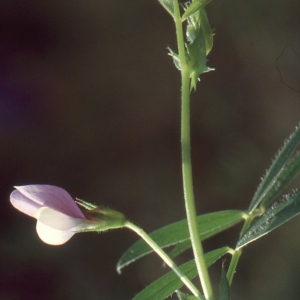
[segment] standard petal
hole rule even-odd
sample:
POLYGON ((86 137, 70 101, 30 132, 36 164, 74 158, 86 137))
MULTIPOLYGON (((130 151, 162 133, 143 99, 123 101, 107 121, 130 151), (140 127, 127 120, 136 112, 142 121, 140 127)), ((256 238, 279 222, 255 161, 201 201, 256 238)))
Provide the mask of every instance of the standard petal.
POLYGON ((62 212, 64 214, 71 216, 75 218, 85 218, 84 214, 83 214, 70 195, 63 189, 55 186, 49 185, 28 185, 26 186, 20 186, 15 188, 26 197, 30 199, 35 202, 41 206, 46 206, 54 209, 54 210, 62 212))
POLYGON ((85 228, 86 219, 78 218, 74 218, 48 207, 43 207, 38 210, 38 211, 36 215, 38 222, 42 223, 47 226, 57 230, 72 230, 76 232, 77 231, 85 228))
POLYGON ((37 212, 41 207, 41 205, 29 199, 20 192, 17 190, 16 190, 11 193, 10 198, 11 203, 15 208, 24 213, 34 218, 37 212))
POLYGON ((68 230, 66 231, 62 230, 58 230, 48 226, 38 221, 36 227, 37 232, 41 240, 46 243, 52 245, 59 245, 63 244, 69 240, 75 233, 75 232, 68 230))

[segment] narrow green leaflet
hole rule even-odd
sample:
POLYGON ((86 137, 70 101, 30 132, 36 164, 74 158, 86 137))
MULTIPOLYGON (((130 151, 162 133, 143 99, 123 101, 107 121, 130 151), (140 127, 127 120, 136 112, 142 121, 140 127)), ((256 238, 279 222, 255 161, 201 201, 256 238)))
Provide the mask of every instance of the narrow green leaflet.
POLYGON ((283 224, 300 213, 300 190, 296 190, 291 193, 283 196, 282 200, 273 204, 270 208, 266 210, 264 214, 253 222, 253 223, 240 239, 237 241, 236 249, 241 248, 267 234, 283 224))
MULTIPOLYGON (((243 211, 235 210, 227 210, 225 211, 216 212, 198 216, 197 219, 198 229, 202 240, 206 239, 233 226, 238 223, 243 219, 244 213, 243 211)), ((151 233, 150 236, 160 247, 165 247, 177 244, 185 241, 190 240, 190 236, 186 219, 170 224, 151 233)), ((152 252, 152 250, 143 240, 139 240, 128 249, 118 261, 117 268, 118 273, 124 267, 139 258, 147 254, 152 252)))
POLYGON ((222 265, 221 281, 220 279, 219 289, 218 300, 230 300, 230 288, 229 283, 227 278, 226 273, 224 270, 224 268, 222 265))
MULTIPOLYGON (((164 299, 170 295, 183 286, 183 284, 179 277, 172 271, 171 271, 154 282, 147 287, 131 300, 160 300, 164 299)), ((229 247, 223 247, 218 249, 217 249, 205 254, 205 258, 207 267, 213 264, 217 260, 231 250, 229 247)), ((194 260, 192 260, 180 266, 180 268, 187 277, 187 278, 191 279, 197 276, 197 270, 196 265, 194 260)))
POLYGON ((174 11, 173 0, 159 0, 160 4, 165 8, 170 15, 174 18, 174 11))
POLYGON ((171 258, 173 258, 177 256, 185 251, 190 248, 191 248, 191 240, 189 240, 191 239, 187 240, 176 245, 168 254, 171 258))
POLYGON ((185 12, 182 16, 182 20, 184 21, 185 20, 200 9, 204 7, 206 5, 212 1, 213 0, 194 0, 188 7, 185 12))
POLYGON ((269 191, 265 196, 261 203, 261 207, 265 208, 266 207, 284 190, 299 173, 300 171, 300 152, 298 152, 287 164, 278 177, 269 191))
POLYGON ((253 212, 261 202, 276 182, 277 177, 279 176, 287 162, 293 153, 300 142, 300 126, 297 126, 295 131, 291 135, 285 142, 283 146, 279 151, 270 167, 267 171, 265 175, 257 189, 253 197, 249 207, 249 213, 253 212))

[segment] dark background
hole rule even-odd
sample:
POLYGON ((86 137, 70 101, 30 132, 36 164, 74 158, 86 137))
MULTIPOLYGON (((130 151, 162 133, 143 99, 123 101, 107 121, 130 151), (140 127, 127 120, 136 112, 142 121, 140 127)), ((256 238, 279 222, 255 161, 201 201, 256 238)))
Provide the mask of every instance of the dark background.
MULTIPOLYGON (((180 77, 167 54, 166 46, 176 50, 174 23, 156 0, 82 1, 19 1, 1 0, 0 11, 0 185, 1 189, 0 266, 0 300, 39 299, 60 300, 129 299, 164 272, 159 259, 153 255, 137 262, 118 275, 115 269, 118 258, 138 238, 126 229, 99 234, 77 234, 65 245, 57 247, 42 244, 35 231, 35 221, 13 209, 9 202, 9 195, 15 185, 45 183, 63 187, 74 197, 79 197, 93 203, 104 204, 121 211, 131 220, 149 232, 185 216, 182 191, 180 153, 180 77)), ((275 1, 271 0, 218 0, 208 5, 208 13, 212 27, 216 29, 215 44, 207 64, 217 70, 202 76, 197 92, 192 94, 192 149, 195 193, 198 212, 204 213, 225 209, 246 209, 254 191, 276 151, 300 120, 300 94, 284 85, 276 66, 276 61, 285 47, 291 43, 300 54, 300 2, 296 0, 275 1)), ((232 291, 233 299, 260 300, 299 299, 300 285, 300 244, 299 237, 300 219, 296 218, 281 228, 246 248, 239 264, 232 291)), ((300 91, 300 59, 289 46, 277 61, 285 83, 300 91)), ((206 251, 228 244, 234 247, 239 227, 203 243, 206 251)), ((220 275, 220 262, 211 271, 216 285, 220 275)))

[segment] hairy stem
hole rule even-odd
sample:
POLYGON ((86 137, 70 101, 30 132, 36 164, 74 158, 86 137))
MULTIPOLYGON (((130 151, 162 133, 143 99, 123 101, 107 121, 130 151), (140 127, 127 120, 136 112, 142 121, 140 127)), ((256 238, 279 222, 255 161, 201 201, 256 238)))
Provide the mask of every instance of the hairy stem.
POLYGON ((232 283, 232 282, 236 269, 239 259, 242 253, 242 249, 238 249, 240 250, 234 250, 232 254, 232 256, 229 267, 227 273, 227 279, 230 287, 232 283))
MULTIPOLYGON (((233 279, 237 266, 240 257, 242 253, 242 249, 238 249, 233 251, 232 256, 229 267, 227 273, 227 278, 230 286, 232 283, 233 279)), ((254 218, 261 215, 263 212, 263 210, 256 209, 252 214, 248 215, 247 216, 245 220, 244 224, 240 233, 239 235, 240 239, 247 230, 251 224, 254 218)))
POLYGON ((197 225, 197 216, 194 198, 192 175, 191 153, 190 130, 190 71, 186 61, 186 57, 183 32, 178 0, 174 0, 174 17, 178 47, 181 70, 182 87, 181 90, 182 95, 181 100, 181 142, 182 164, 182 170, 184 194, 186 212, 189 230, 196 264, 201 284, 203 289, 204 295, 207 300, 214 300, 214 296, 208 271, 205 262, 203 249, 197 225))

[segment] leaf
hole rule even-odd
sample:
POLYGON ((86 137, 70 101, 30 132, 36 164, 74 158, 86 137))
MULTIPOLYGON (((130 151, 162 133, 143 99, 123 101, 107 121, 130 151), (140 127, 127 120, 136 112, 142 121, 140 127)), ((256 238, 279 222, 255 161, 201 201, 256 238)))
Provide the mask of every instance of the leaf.
POLYGON ((276 182, 277 177, 279 176, 282 171, 288 160, 291 156, 300 142, 300 126, 298 125, 296 129, 286 141, 282 147, 279 151, 270 167, 267 171, 265 175, 257 189, 253 197, 249 207, 249 213, 251 214, 263 200, 272 187, 276 182))
POLYGON ((261 202, 261 206, 264 208, 266 207, 281 193, 300 172, 300 152, 298 152, 287 164, 282 171, 267 194, 266 194, 264 198, 261 202))
POLYGON ((212 1, 213 0, 194 0, 188 7, 185 11, 186 12, 182 15, 182 19, 183 21, 185 20, 200 9, 212 1))
MULTIPOLYGON (((237 224, 243 219, 244 212, 236 210, 228 210, 224 211, 216 212, 198 216, 197 221, 198 228, 201 239, 202 240, 206 239, 237 224)), ((187 221, 184 219, 161 228, 151 233, 150 236, 160 247, 165 247, 177 244, 185 241, 190 240, 190 236, 187 221)), ((128 249, 122 256, 118 262, 117 268, 118 273, 124 266, 128 265, 137 259, 147 254, 152 252, 152 250, 143 240, 139 240, 128 249)))
POLYGON ((296 190, 290 194, 284 195, 282 201, 277 202, 273 204, 270 208, 266 210, 264 214, 253 222, 252 224, 244 234, 237 242, 236 249, 241 248, 267 234, 283 224, 300 213, 300 190, 296 190))
POLYGON ((230 300, 230 288, 228 280, 226 274, 224 270, 224 268, 222 265, 221 281, 220 279, 219 289, 218 300, 230 300))
POLYGON ((173 248, 168 254, 171 258, 173 258, 177 256, 185 251, 190 248, 191 248, 191 240, 187 240, 185 241, 180 243, 173 248))
POLYGON ((173 0, 159 0, 160 4, 164 7, 171 16, 174 17, 174 11, 173 0))
MULTIPOLYGON (((170 295, 183 286, 183 283, 177 275, 172 271, 170 271, 165 275, 155 281, 148 286, 136 296, 131 300, 160 300, 164 299, 170 295)), ((232 250, 228 247, 223 247, 212 251, 205 254, 205 259, 207 267, 211 265, 217 260, 229 251, 232 250)), ((187 278, 191 279, 198 275, 196 265, 194 260, 192 260, 180 266, 180 268, 187 278)))

